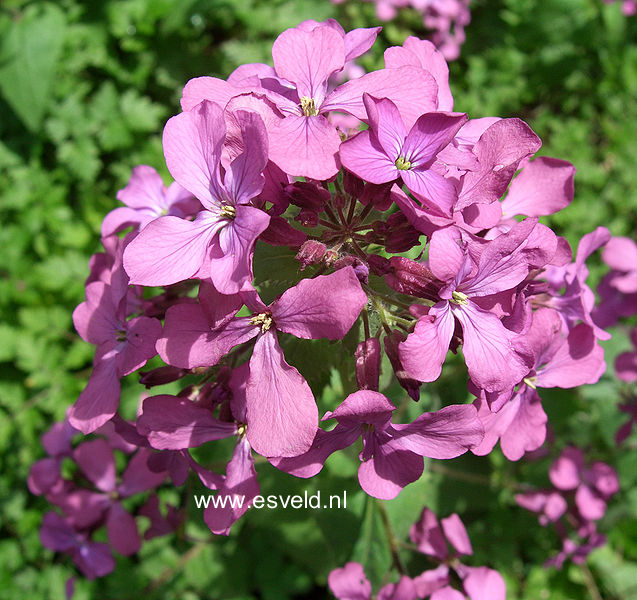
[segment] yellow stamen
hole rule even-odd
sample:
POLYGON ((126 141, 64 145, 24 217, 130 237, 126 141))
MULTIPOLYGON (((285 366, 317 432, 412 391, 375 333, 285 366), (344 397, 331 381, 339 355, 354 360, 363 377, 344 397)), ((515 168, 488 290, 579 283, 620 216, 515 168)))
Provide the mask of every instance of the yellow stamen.
POLYGON ((234 206, 228 205, 223 205, 221 209, 221 216, 230 219, 234 219, 236 216, 236 209, 234 206))
POLYGON ((455 291, 453 291, 452 294, 451 302, 458 305, 467 305, 467 303, 468 297, 463 293, 455 291))
POLYGON ((317 116, 319 113, 315 105, 315 102, 313 98, 307 97, 300 97, 302 111, 305 116, 317 116))
POLYGON ((537 381, 537 377, 528 377, 523 379, 523 383, 524 383, 528 386, 533 389, 537 389, 537 386, 535 385, 537 381))
POLYGON ((411 168, 411 164, 408 160, 401 156, 400 156, 396 159, 395 164, 396 168, 400 170, 408 170, 411 168))
POLYGON ((260 326, 262 334, 270 329, 273 321, 270 313, 261 313, 254 316, 250 319, 250 323, 256 326, 260 326))

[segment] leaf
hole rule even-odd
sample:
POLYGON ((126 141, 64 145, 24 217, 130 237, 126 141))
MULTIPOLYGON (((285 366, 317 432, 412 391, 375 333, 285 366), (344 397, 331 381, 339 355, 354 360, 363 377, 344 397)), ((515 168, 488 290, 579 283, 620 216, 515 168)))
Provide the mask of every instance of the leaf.
POLYGON ((284 246, 271 246, 261 242, 257 242, 253 262, 255 285, 264 301, 267 305, 289 288, 297 284, 300 278, 300 264, 294 257, 296 251, 284 246))
MULTIPOLYGON (((315 395, 319 395, 324 387, 329 383, 331 366, 340 364, 343 360, 340 344, 325 339, 313 340, 300 339, 290 335, 279 335, 279 339, 284 351, 286 361, 300 372, 307 381, 315 395)), ((353 367, 353 358, 349 368, 353 367)))
POLYGON ((10 27, 2 43, 0 50, 0 89, 8 103, 29 130, 36 132, 52 99, 51 90, 56 72, 55 68, 61 51, 65 35, 66 22, 64 14, 59 8, 52 4, 45 4, 40 7, 32 6, 25 10, 22 19, 10 27))
POLYGON ((376 590, 391 569, 392 558, 378 500, 368 496, 359 537, 353 550, 352 560, 363 565, 366 575, 376 590))

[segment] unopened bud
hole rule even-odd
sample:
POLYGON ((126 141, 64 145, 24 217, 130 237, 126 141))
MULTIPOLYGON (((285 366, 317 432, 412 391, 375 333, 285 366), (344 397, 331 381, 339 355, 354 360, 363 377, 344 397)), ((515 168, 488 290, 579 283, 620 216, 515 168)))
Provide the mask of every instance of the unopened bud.
POLYGON ((385 235, 385 248, 388 253, 399 253, 406 252, 420 243, 421 232, 412 227, 406 217, 401 213, 393 213, 387 220, 387 229, 385 235))
POLYGON ((399 257, 393 256, 389 261, 392 270, 385 276, 385 280, 388 285, 398 292, 404 294, 436 301, 438 297, 440 286, 432 272, 423 264, 404 257, 399 257))
POLYGON ((319 218, 318 213, 312 210, 306 209, 302 209, 295 219, 299 222, 305 227, 312 228, 317 226, 319 218))
POLYGON ((382 212, 388 209, 392 203, 390 192, 393 182, 378 185, 367 183, 362 194, 359 199, 362 204, 367 205, 371 204, 373 207, 382 212))
POLYGON ((306 240, 307 236, 302 232, 296 229, 289 224, 286 219, 279 216, 271 216, 268 228, 261 234, 259 238, 269 245, 278 246, 283 246, 298 247, 306 240))
POLYGON ((365 340, 359 343, 355 352, 355 362, 356 376, 359 389, 366 389, 375 391, 379 391, 379 382, 381 358, 381 351, 379 339, 374 337, 365 340))
POLYGON ((384 341, 385 351, 389 359, 399 384, 403 387, 414 401, 418 401, 420 396, 420 389, 421 383, 409 377, 404 369, 400 360, 398 347, 401 342, 405 341, 406 336, 397 330, 393 330, 390 334, 385 336, 384 341))
POLYGON ((141 372, 140 383, 148 389, 155 386, 167 384, 177 380, 185 376, 189 371, 188 369, 184 369, 172 366, 164 366, 151 370, 152 371, 141 372))
POLYGON ((345 171, 343 177, 343 187, 346 193, 355 198, 360 198, 364 191, 364 182, 360 178, 353 174, 348 171, 345 171))
POLYGON ((367 285, 369 276, 369 268, 357 257, 351 255, 347 255, 334 263, 334 269, 340 269, 349 266, 353 267, 354 272, 361 283, 367 285))
POLYGON ((314 240, 307 240, 302 245, 295 257, 295 258, 301 262, 301 270, 304 270, 308 265, 321 263, 327 251, 326 245, 321 242, 314 240))
POLYGON ((308 209, 318 213, 322 211, 325 205, 330 199, 331 195, 329 191, 312 183, 306 182, 295 182, 286 186, 286 191, 289 197, 290 203, 304 209, 308 209))
POLYGON ((374 274, 379 276, 383 276, 391 272, 392 268, 389 260, 386 258, 376 254, 370 254, 368 257, 368 264, 371 270, 374 274))

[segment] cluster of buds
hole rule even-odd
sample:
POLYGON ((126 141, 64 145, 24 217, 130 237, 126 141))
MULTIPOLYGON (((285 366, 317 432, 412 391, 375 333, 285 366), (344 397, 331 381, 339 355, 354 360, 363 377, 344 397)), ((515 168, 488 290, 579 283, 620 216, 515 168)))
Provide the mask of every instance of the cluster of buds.
MULTIPOLYGON (((225 80, 204 76, 189 81, 182 92, 182 112, 168 120, 162 138, 167 166, 175 181, 168 188, 151 166, 138 166, 118 197, 125 205, 107 214, 102 229, 104 250, 92 258, 85 300, 73 313, 74 325, 83 339, 97 346, 92 376, 68 414, 69 425, 84 434, 98 434, 112 426, 137 449, 130 462, 160 485, 168 473, 179 486, 191 470, 217 496, 243 499, 207 507, 203 517, 212 532, 226 535, 260 492, 254 452, 281 470, 303 478, 318 474, 329 456, 361 440, 359 480, 365 493, 389 500, 422 475, 424 458, 449 459, 464 453, 488 454, 498 441, 511 461, 539 448, 547 433, 539 388, 568 388, 597 381, 606 368, 599 340, 610 336, 593 321, 593 293, 587 285, 586 258, 609 241, 610 233, 602 227, 582 238, 574 258, 568 242, 538 221, 572 202, 574 167, 566 161, 545 157, 532 159, 542 142, 521 119, 480 118, 454 112, 445 59, 432 43, 411 37, 385 52, 385 67, 339 85, 333 83, 345 65, 371 48, 380 28, 345 31, 334 21, 307 21, 282 33, 273 44, 273 65, 243 64, 225 80), (292 363, 294 348, 329 339, 335 364, 357 382, 338 406, 321 406, 324 420, 337 421, 332 429, 319 428, 319 392, 292 363), (421 386, 442 376, 446 356, 461 349, 475 403, 448 405, 407 422, 391 422, 396 406, 419 400, 421 386), (119 417, 120 381, 158 355, 166 364, 141 376, 148 389, 170 381, 182 387, 177 394, 145 395, 134 424, 119 417), (223 475, 195 462, 189 450, 227 437, 236 441, 223 475), (380 392, 382 353, 406 394, 390 399, 380 392), (292 282, 282 276, 272 255, 296 262, 292 282)), ((80 535, 106 521, 128 489, 126 472, 118 486, 112 469, 98 479, 93 463, 112 464, 110 443, 99 438, 63 452, 74 457, 87 480, 109 500, 92 522, 77 523, 79 507, 60 498, 74 492, 40 487, 80 535)), ((124 548, 115 534, 113 547, 124 548)))

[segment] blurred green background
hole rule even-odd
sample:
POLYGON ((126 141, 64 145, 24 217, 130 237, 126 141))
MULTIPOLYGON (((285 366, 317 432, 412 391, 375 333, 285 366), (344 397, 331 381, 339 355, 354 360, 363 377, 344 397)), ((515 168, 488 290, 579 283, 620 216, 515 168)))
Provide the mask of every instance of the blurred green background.
MULTIPOLYGON (((279 33, 305 19, 337 18, 346 29, 377 25, 373 4, 351 1, 338 7, 325 0, 127 0, 34 2, 4 0, 0 6, 0 543, 0 599, 64 598, 64 581, 75 572, 68 560, 40 547, 38 529, 47 502, 29 495, 25 482, 31 463, 44 455, 38 439, 83 389, 90 370, 93 348, 74 335, 71 310, 83 300, 88 257, 98 249, 101 217, 117 205, 115 195, 138 163, 150 164, 167 176, 161 149, 161 131, 167 118, 179 111, 180 89, 190 77, 207 74, 225 77, 240 63, 271 62, 271 44, 279 33)), ((574 244, 598 225, 607 225, 615 235, 634 235, 637 218, 637 20, 621 16, 620 5, 603 5, 601 0, 475 0, 460 59, 450 66, 455 108, 472 116, 518 116, 526 120, 544 141, 540 154, 570 160, 577 168, 575 201, 568 209, 546 221, 574 244)), ((599 528, 609 535, 610 545, 594 553, 585 569, 568 564, 562 572, 541 568, 544 560, 559 549, 557 538, 513 502, 512 480, 547 486, 547 460, 526 464, 507 463, 498 449, 489 458, 464 457, 444 464, 447 468, 479 475, 471 481, 432 470, 386 507, 393 525, 402 539, 425 503, 444 516, 458 510, 467 524, 476 554, 473 565, 489 564, 505 575, 511 599, 637 598, 637 441, 634 437, 617 450, 612 436, 623 420, 615 408, 625 391, 609 376, 588 391, 542 393, 559 447, 574 442, 590 450, 590 457, 608 461, 619 470, 622 489, 599 528)), ((296 493, 299 489, 348 490, 353 502, 346 512, 252 512, 236 526, 230 539, 213 539, 187 496, 166 488, 162 497, 190 507, 187 531, 146 544, 139 558, 119 558, 116 573, 99 582, 77 581, 77 598, 176 598, 279 599, 328 597, 326 575, 352 558, 360 560, 376 584, 387 574, 391 561, 375 507, 357 491, 354 463, 334 459, 322 475, 307 484, 264 467, 260 480, 263 492, 296 493)), ((382 51, 411 35, 426 36, 419 14, 409 9, 385 26, 373 50, 359 61, 369 70, 382 67, 382 51)), ((431 393, 460 403, 467 394, 461 377, 458 384, 431 385, 431 393)), ((624 329, 617 328, 607 348, 609 366, 617 353, 630 347, 624 329)), ((424 569, 427 561, 405 552, 412 576, 424 569)), ((337 380, 324 393, 339 394, 337 380)))

